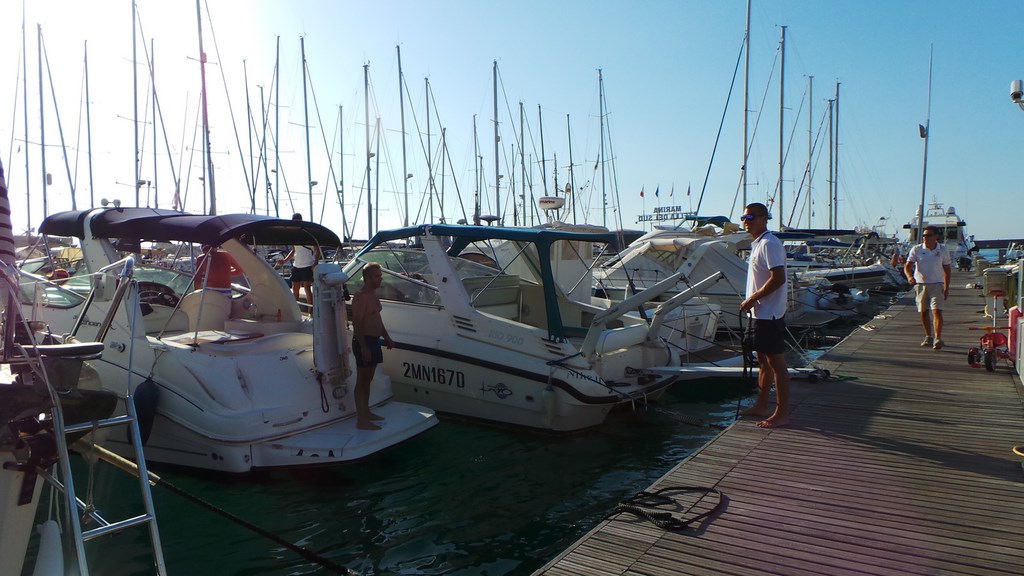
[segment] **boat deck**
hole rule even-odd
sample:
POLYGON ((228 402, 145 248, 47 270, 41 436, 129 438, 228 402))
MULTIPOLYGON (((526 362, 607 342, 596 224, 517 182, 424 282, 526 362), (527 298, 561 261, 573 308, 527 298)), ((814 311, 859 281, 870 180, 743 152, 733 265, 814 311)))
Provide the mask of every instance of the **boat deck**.
MULTIPOLYGON (((832 371, 834 378, 821 382, 793 381, 791 427, 763 431, 750 420, 738 421, 658 480, 648 491, 675 486, 714 487, 721 491, 722 506, 712 515, 680 531, 669 531, 623 512, 604 521, 534 575, 598 575, 663 576, 689 574, 821 574, 825 575, 906 574, 1012 575, 1024 571, 1024 470, 1012 447, 1024 443, 1021 381, 1003 360, 994 372, 968 367, 966 353, 982 333, 967 329, 992 323, 981 314, 985 303, 980 290, 964 287, 975 278, 955 271, 942 330, 946 345, 940 352, 919 346, 923 334, 911 297, 905 297, 825 354, 817 364, 832 371)), ((711 492, 676 493, 673 513, 684 518, 712 509, 719 497, 711 492)))

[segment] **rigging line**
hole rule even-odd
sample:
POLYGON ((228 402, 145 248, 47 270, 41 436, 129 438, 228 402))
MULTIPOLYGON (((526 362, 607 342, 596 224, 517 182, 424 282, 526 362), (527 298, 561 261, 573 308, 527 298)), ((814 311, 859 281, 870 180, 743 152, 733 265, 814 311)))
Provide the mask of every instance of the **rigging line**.
MULTIPOLYGON (((162 128, 166 126, 163 118, 162 107, 160 103, 155 85, 155 78, 152 73, 155 67, 155 63, 151 57, 146 42, 142 42, 143 52, 147 62, 147 66, 151 73, 152 93, 162 128)), ((164 142, 173 181, 176 191, 180 184, 178 176, 180 172, 180 168, 176 171, 172 157, 172 153, 169 143, 166 129, 163 129, 164 142)), ((136 10, 136 19, 138 23, 140 33, 145 39, 145 35, 141 19, 141 15, 136 10)), ((141 164, 141 152, 140 157, 137 161, 141 164)), ((145 111, 148 115, 148 104, 145 111)), ((149 95, 147 91, 147 104, 149 95)), ((152 121, 156 123, 156 117, 152 121)), ((187 111, 187 103, 185 108, 187 111)))
POLYGON ((790 214, 788 222, 792 222, 795 212, 797 200, 805 202, 800 206, 801 212, 806 205, 810 197, 802 198, 802 194, 803 186, 805 182, 810 186, 809 178, 811 173, 817 168, 817 163, 820 161, 822 150, 818 147, 819 139, 822 134, 826 117, 827 117, 827 111, 823 111, 822 117, 812 145, 812 151, 817 152, 817 157, 812 159, 810 157, 808 161, 809 170, 805 170, 797 192, 796 200, 790 214))
MULTIPOLYGON (((800 104, 795 114, 793 114, 793 128, 783 156, 783 167, 787 163, 789 154, 791 150, 792 144, 796 134, 796 125, 802 121, 800 116, 806 95, 806 89, 804 95, 801 99, 800 104)), ((775 197, 777 197, 782 181, 782 176, 780 173, 780 176, 777 180, 775 188, 771 197, 773 202, 775 197)), ((782 224, 780 215, 780 227, 782 224)), ((788 228, 789 224, 787 221, 786 225, 788 228)))
POLYGON ((77 189, 77 181, 79 162, 79 157, 81 149, 82 125, 83 112, 87 104, 85 96, 86 77, 84 73, 85 67, 83 62, 83 71, 82 84, 80 88, 80 100, 78 121, 76 135, 75 158, 75 179, 72 187, 77 189))
MULTIPOLYGON (((771 87, 771 80, 774 76, 774 71, 779 61, 779 52, 777 49, 769 74, 769 79, 766 83, 765 87, 755 120, 753 128, 750 135, 750 142, 752 143, 756 140, 756 136, 760 122, 765 110, 765 103, 771 87)), ((744 160, 744 166, 749 178, 749 169, 750 147, 747 148, 747 156, 744 160)))
MULTIPOLYGON (((415 106, 409 106, 409 111, 411 115, 419 146, 422 154, 432 168, 434 164, 428 160, 432 160, 432 152, 427 150, 423 138, 423 134, 420 127, 418 116, 416 112, 415 106)), ((417 211, 417 222, 424 207, 424 201, 431 201, 431 192, 430 190, 433 179, 433 174, 428 174, 425 185, 427 187, 426 194, 420 200, 420 205, 417 211)), ((401 82, 401 89, 404 89, 411 103, 413 100, 413 96, 409 88, 405 75, 400 76, 401 82)))
MULTIPOLYGON (((179 164, 178 169, 180 174, 182 169, 181 164, 184 160, 185 143, 185 139, 187 123, 188 95, 186 91, 186 97, 184 109, 186 112, 183 116, 183 120, 182 133, 180 147, 179 164)), ((177 197, 178 205, 174 208, 181 211, 184 211, 184 199, 181 195, 180 184, 180 180, 175 189, 174 195, 177 197)), ((191 160, 189 166, 189 178, 191 173, 191 160)), ((194 127, 193 145, 194 147, 195 135, 195 129, 194 127)), ((187 186, 188 180, 186 177, 186 195, 187 193, 187 186)))
POLYGON ((72 177, 64 137, 63 130, 58 107, 57 102, 55 89, 52 78, 52 71, 49 64, 45 42, 40 31, 40 43, 42 47, 43 57, 45 63, 50 86, 56 120, 61 143, 61 151, 67 173, 73 210, 77 208, 74 183, 72 177))
MULTIPOLYGON (((333 160, 335 150, 335 146, 339 141, 339 136, 343 128, 342 123, 342 112, 339 108, 339 118, 338 122, 332 122, 333 126, 333 132, 330 147, 328 151, 328 159, 331 169, 329 173, 332 179, 337 196, 336 197, 340 205, 341 197, 341 192, 343 184, 339 177, 341 175, 335 175, 333 160)), ((324 203, 326 206, 326 199, 327 195, 325 192, 325 199, 324 203)), ((344 236, 344 221, 343 223, 343 238, 344 236)), ((321 213, 321 218, 324 216, 321 213)))
MULTIPOLYGON (((695 213, 699 214, 703 198, 707 188, 717 149, 722 137, 724 124, 729 105, 738 74, 744 50, 745 40, 745 36, 743 41, 741 41, 741 46, 734 69, 733 75, 727 95, 726 102, 720 121, 704 180, 698 199, 697 206, 695 213)), ((677 227, 682 226, 682 221, 677 227)), ((730 210, 730 219, 732 214, 730 210)))
MULTIPOLYGON (((245 164, 246 155, 242 148, 237 126, 234 120, 234 113, 224 67, 218 64, 218 68, 220 71, 226 100, 228 107, 228 115, 231 120, 232 127, 235 138, 239 156, 239 160, 242 165, 242 172, 244 176, 247 190, 251 187, 250 180, 245 164)), ((219 49, 216 32, 214 29, 212 19, 209 17, 210 13, 208 4, 208 0, 204 0, 204 4, 206 8, 207 18, 211 34, 218 63, 222 62, 219 49)))
MULTIPOLYGON (((323 128, 323 123, 315 90, 313 86, 313 80, 311 72, 308 66, 308 62, 303 62, 307 72, 307 76, 313 98, 316 119, 319 126, 324 147, 324 150, 327 154, 329 159, 333 157, 330 145, 328 145, 323 128)), ((327 174, 331 182, 337 182, 337 177, 335 173, 333 162, 328 162, 327 174)), ((326 206, 328 196, 325 181, 324 188, 323 201, 322 201, 320 218, 319 222, 322 222, 326 206)), ((311 213, 310 218, 314 217, 311 213)))
MULTIPOLYGON (((19 89, 21 82, 22 59, 24 54, 19 47, 19 56, 15 82, 13 83, 14 91, 14 96, 12 110, 12 119, 11 124, 10 137, 7 148, 8 152, 8 159, 5 165, 9 167, 12 166, 14 150, 15 132, 16 127, 19 97, 19 89)), ((6 174, 8 186, 10 185, 11 178, 13 171, 10 173, 6 174)))

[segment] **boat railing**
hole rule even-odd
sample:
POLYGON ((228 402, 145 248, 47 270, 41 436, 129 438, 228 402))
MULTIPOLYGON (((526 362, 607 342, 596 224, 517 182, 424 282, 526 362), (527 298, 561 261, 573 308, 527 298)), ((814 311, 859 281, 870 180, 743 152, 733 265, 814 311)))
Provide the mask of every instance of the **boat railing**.
MULTIPOLYGON (((64 411, 64 404, 74 392, 81 396, 87 390, 77 390, 84 361, 100 357, 104 348, 103 342, 70 342, 62 344, 37 344, 32 325, 20 316, 17 298, 17 273, 0 261, 0 274, 3 278, 5 326, 15 334, 4 334, 3 362, 9 364, 15 377, 12 386, 26 386, 44 390, 48 402, 40 406, 41 416, 35 417, 31 427, 52 430, 50 444, 52 455, 43 460, 33 456, 25 461, 5 462, 4 469, 23 472, 26 483, 40 478, 52 485, 64 500, 64 526, 69 532, 70 546, 65 549, 73 553, 78 574, 86 576, 90 573, 85 548, 86 541, 137 526, 147 526, 151 542, 154 566, 157 574, 164 575, 166 571, 152 497, 142 450, 143 434, 140 430, 132 391, 121 395, 107 390, 89 391, 89 395, 109 407, 101 418, 94 417, 80 423, 68 423, 64 411), (87 502, 78 497, 71 465, 69 438, 82 437, 75 442, 76 450, 82 451, 93 445, 96 431, 115 426, 128 426, 130 442, 139 472, 138 481, 144 512, 125 519, 110 521, 99 512, 92 500, 92 490, 87 492, 87 502), (116 401, 123 402, 123 415, 113 417, 116 401), (83 519, 87 519, 93 528, 83 529, 83 519)), ((56 536, 43 538, 37 553, 37 574, 41 560, 61 573, 77 573, 65 565, 59 533, 55 523, 47 522, 41 531, 56 536)), ((90 478, 96 461, 87 459, 90 478)))

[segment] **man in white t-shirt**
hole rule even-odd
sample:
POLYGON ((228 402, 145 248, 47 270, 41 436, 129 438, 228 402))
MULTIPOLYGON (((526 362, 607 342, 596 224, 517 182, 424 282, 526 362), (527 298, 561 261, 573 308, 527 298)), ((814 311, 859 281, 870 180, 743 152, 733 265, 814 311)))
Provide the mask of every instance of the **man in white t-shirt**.
POLYGON ((767 417, 756 425, 763 428, 783 427, 789 424, 788 400, 790 379, 784 355, 786 330, 784 318, 787 301, 786 253, 781 241, 766 229, 769 215, 766 205, 759 203, 747 205, 741 218, 745 230, 754 238, 749 256, 745 298, 740 307, 740 315, 750 312, 750 324, 748 328, 753 350, 756 354, 759 367, 758 382, 758 394, 754 405, 744 410, 743 415, 767 417), (768 407, 770 388, 774 382, 776 390, 776 408, 772 413, 768 407))
POLYGON ((916 294, 916 303, 926 337, 920 345, 938 350, 942 348, 944 343, 941 338, 943 321, 942 313, 944 302, 948 297, 952 261, 947 247, 939 242, 940 232, 936 226, 926 226, 922 232, 923 243, 914 246, 910 249, 905 266, 904 271, 910 285, 914 287, 916 294))

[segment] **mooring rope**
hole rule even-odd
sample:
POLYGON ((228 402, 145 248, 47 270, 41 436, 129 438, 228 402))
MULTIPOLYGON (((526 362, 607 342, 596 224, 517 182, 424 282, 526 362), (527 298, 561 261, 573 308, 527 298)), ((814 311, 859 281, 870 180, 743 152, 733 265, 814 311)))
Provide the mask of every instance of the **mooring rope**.
POLYGON ((613 516, 623 513, 631 514, 648 521, 665 530, 680 532, 686 529, 693 523, 708 517, 719 511, 723 505, 723 495, 717 488, 693 486, 667 486, 651 492, 642 491, 618 504, 603 520, 608 520, 613 516), (706 495, 717 494, 717 503, 709 510, 688 518, 682 517, 665 508, 665 505, 677 510, 680 506, 679 502, 664 493, 671 492, 702 492, 706 495))

